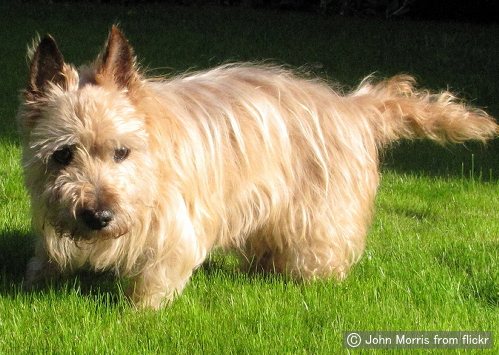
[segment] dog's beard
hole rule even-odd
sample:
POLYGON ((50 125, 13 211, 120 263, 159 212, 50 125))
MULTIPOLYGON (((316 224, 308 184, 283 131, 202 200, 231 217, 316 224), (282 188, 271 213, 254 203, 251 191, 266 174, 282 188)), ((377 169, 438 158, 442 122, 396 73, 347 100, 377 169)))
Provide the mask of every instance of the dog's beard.
POLYGON ((117 212, 115 217, 109 225, 99 230, 94 230, 88 227, 73 214, 69 208, 61 209, 51 214, 49 209, 44 221, 47 221, 54 230, 57 236, 61 238, 68 238, 77 241, 94 242, 109 239, 117 239, 129 233, 131 220, 127 213, 123 211, 117 212))

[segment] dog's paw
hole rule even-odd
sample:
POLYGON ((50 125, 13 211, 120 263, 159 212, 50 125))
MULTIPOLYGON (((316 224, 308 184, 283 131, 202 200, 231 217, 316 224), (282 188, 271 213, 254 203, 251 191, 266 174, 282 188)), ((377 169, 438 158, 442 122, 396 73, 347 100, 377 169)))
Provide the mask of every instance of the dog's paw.
POLYGON ((166 307, 172 302, 175 297, 173 295, 170 297, 166 296, 164 292, 160 292, 152 293, 142 289, 138 289, 135 285, 131 285, 125 292, 127 298, 133 305, 137 310, 158 310, 162 308, 166 307))

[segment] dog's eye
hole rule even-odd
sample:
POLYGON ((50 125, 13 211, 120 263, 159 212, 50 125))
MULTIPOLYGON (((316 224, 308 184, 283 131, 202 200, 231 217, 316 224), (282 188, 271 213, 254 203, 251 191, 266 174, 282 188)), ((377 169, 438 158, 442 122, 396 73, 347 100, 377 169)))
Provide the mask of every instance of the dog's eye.
POLYGON ((64 166, 68 165, 72 160, 73 158, 73 152, 70 146, 65 146, 55 151, 52 155, 52 159, 59 164, 63 165, 64 166))
POLYGON ((126 159, 128 156, 130 152, 131 151, 127 148, 125 147, 121 147, 116 149, 115 149, 113 158, 115 162, 120 162, 126 159))

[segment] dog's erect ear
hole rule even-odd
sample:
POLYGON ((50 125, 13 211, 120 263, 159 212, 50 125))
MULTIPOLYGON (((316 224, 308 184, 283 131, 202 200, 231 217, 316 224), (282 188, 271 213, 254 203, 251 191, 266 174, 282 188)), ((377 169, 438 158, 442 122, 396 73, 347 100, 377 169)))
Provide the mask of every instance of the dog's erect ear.
POLYGON ((99 78, 104 79, 111 80, 121 89, 129 89, 136 77, 135 60, 134 53, 132 48, 123 34, 116 25, 113 25, 109 34, 104 52, 101 55, 97 70, 97 82, 99 78))
POLYGON ((53 83, 63 87, 66 80, 63 72, 64 62, 64 58, 59 50, 55 41, 50 35, 46 35, 38 44, 32 53, 31 57, 29 81, 27 87, 26 94, 35 97, 42 96, 45 92, 49 83, 53 83))

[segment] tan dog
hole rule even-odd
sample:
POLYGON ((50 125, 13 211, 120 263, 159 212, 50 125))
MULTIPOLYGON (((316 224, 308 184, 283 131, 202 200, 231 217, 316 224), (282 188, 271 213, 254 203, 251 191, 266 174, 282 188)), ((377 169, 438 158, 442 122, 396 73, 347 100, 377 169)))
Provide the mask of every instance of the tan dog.
POLYGON ((133 51, 121 32, 113 26, 104 50, 93 65, 78 70, 65 63, 52 37, 48 36, 35 44, 30 52, 30 77, 19 113, 23 142, 23 162, 26 184, 31 197, 34 230, 41 238, 27 270, 27 283, 82 267, 113 270, 132 279, 131 296, 137 305, 157 308, 181 292, 192 273, 215 247, 236 249, 247 264, 258 270, 287 273, 299 279, 322 277, 343 278, 363 252, 378 183, 378 152, 384 145, 401 138, 427 137, 440 142, 460 142, 470 139, 485 141, 499 133, 497 124, 484 112, 466 107, 447 92, 436 94, 414 90, 412 77, 400 76, 376 84, 366 80, 351 94, 341 95, 319 80, 305 80, 283 69, 245 64, 226 65, 204 72, 166 79, 147 79, 136 68, 133 51))

